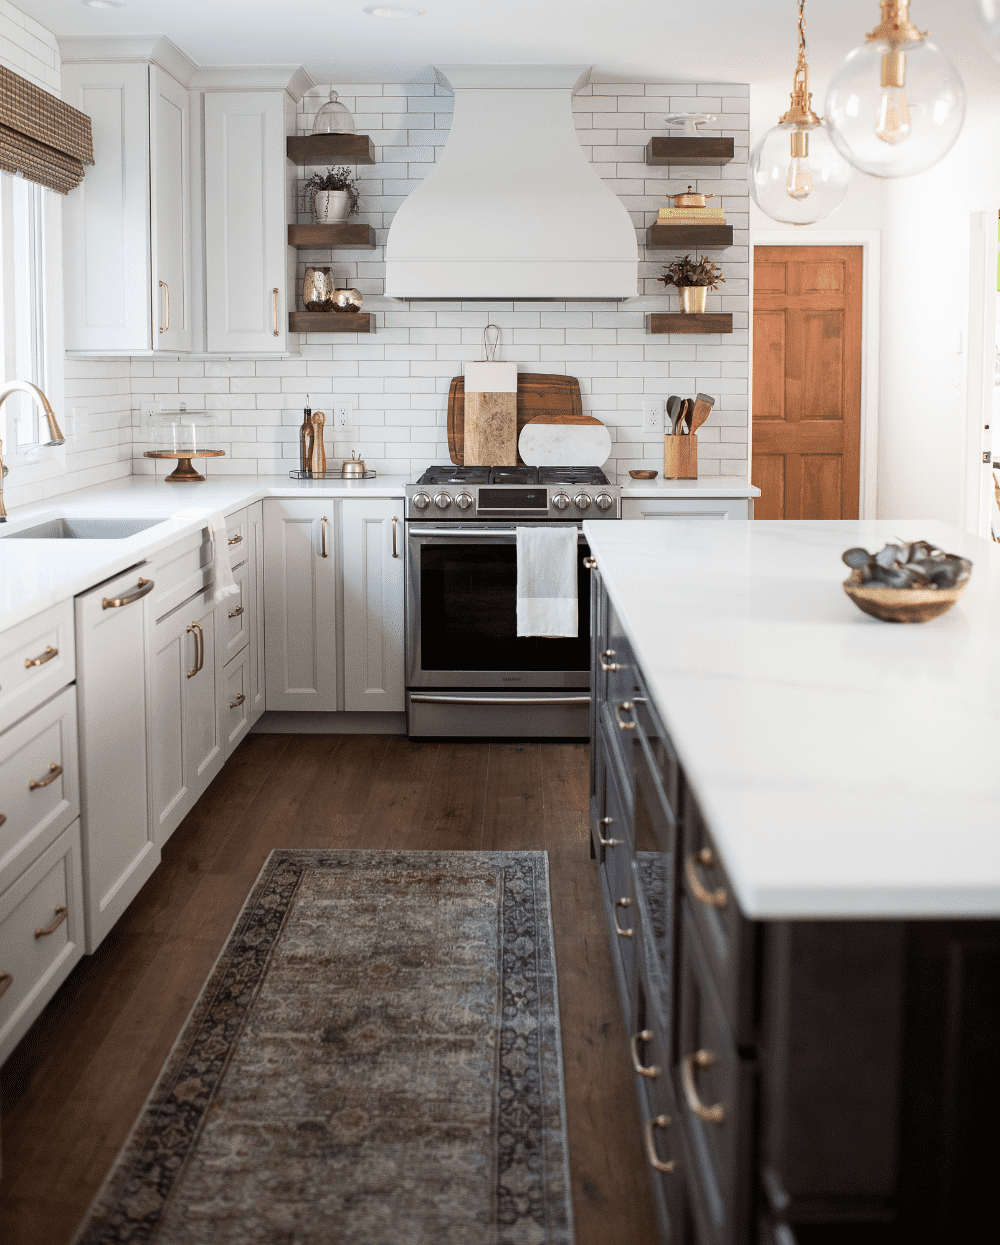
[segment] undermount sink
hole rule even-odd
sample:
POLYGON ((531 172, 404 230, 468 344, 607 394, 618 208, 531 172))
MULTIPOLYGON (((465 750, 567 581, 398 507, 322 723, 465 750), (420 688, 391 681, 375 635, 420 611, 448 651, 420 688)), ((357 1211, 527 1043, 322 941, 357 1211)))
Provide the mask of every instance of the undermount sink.
POLYGON ((5 534, 0 528, 0 535, 7 539, 44 539, 117 540, 131 537, 166 520, 160 519, 98 518, 69 518, 61 516, 29 528, 5 534))

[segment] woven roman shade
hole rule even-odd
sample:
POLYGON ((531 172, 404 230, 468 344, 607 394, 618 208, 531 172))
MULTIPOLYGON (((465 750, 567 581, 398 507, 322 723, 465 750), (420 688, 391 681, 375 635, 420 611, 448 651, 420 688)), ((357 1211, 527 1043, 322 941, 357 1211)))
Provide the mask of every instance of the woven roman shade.
POLYGON ((90 118, 5 67, 0 66, 0 168, 10 173, 20 173, 27 179, 65 195, 84 178, 84 164, 94 164, 91 124, 90 118))

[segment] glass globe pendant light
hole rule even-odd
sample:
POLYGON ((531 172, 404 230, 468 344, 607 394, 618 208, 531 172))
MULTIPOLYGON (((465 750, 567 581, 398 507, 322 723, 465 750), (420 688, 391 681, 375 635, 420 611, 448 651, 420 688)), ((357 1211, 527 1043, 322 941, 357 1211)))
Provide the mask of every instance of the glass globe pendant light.
POLYGON ((1000 0, 976 0, 976 7, 980 16, 983 42, 994 57, 1000 60, 1000 0))
POLYGON ((917 174, 936 164, 952 147, 962 127, 965 109, 965 92, 960 76, 948 60, 908 19, 909 0, 881 0, 882 21, 867 37, 867 43, 851 52, 831 78, 824 105, 834 144, 853 166, 874 176, 893 178, 917 174))
POLYGON ((793 82, 790 108, 757 143, 750 157, 748 179, 751 195, 760 209, 771 218, 783 223, 806 225, 829 216, 843 202, 849 186, 850 167, 833 145, 825 123, 812 111, 805 39, 804 0, 799 0, 798 60, 793 82))

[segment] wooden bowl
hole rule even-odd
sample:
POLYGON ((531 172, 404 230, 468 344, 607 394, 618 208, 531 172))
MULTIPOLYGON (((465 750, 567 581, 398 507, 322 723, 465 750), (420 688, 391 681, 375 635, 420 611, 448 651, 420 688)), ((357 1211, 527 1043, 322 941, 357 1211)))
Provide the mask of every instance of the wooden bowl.
POLYGON ((637 480, 651 480, 656 478, 658 474, 658 470, 629 470, 630 477, 637 480))
POLYGON ((968 582, 952 589, 898 589, 877 585, 862 586, 859 571, 852 571, 851 575, 843 584, 844 591, 862 612, 884 621, 899 623, 914 623, 925 622, 946 613, 962 595, 968 582))

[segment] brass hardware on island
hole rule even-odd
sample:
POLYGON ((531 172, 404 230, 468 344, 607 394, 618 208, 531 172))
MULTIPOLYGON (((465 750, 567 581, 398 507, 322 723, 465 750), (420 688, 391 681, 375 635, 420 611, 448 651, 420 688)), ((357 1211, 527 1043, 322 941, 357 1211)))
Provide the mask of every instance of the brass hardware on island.
POLYGON ((48 927, 37 927, 34 931, 34 937, 37 939, 50 935, 67 919, 68 909, 65 905, 57 905, 54 910, 55 919, 48 927))
POLYGON ((673 1173, 676 1169, 676 1160, 671 1160, 664 1162, 657 1157, 655 1148, 654 1129, 667 1129, 671 1123, 670 1117, 666 1115, 661 1115, 647 1121, 646 1128, 646 1145, 648 1161, 654 1170, 669 1174, 673 1173))
POLYGON ((724 1121, 725 1113, 723 1104, 717 1103, 707 1107, 701 1102, 694 1079, 695 1069, 706 1069, 712 1067, 717 1061, 717 1057, 713 1052, 703 1049, 683 1057, 681 1068, 682 1083, 686 1100, 691 1111, 699 1118, 708 1122, 720 1124, 724 1121))
POLYGON ((231 619, 238 616, 242 615, 244 611, 244 607, 241 605, 232 611, 229 611, 228 616, 231 619))
POLYGON ((324 559, 328 557, 327 544, 327 532, 328 516, 321 516, 321 555, 324 559))
POLYGON ((392 558, 398 558, 399 556, 397 548, 397 531, 398 517, 393 515, 392 520, 392 558))
POLYGON ((155 585, 153 581, 140 577, 136 591, 121 598, 110 599, 105 597, 102 601, 102 609, 106 610, 110 608, 120 608, 135 602, 151 592, 155 585))
POLYGON ((14 979, 11 973, 4 971, 0 971, 0 998, 8 990, 13 983, 14 979))
POLYGON ((603 672, 609 672, 616 671, 620 668, 618 664, 613 663, 609 663, 605 660, 616 656, 615 650, 607 649, 600 653, 601 668, 603 672))
MULTIPOLYGON (((632 929, 625 930, 620 927, 617 920, 617 911, 613 915, 613 919, 615 931, 619 937, 631 939, 633 935, 632 929)), ((625 909, 631 906, 631 898, 624 897, 615 901, 615 910, 619 907, 625 909)))
POLYGON ((647 1066, 641 1063, 638 1052, 638 1042, 648 1043, 653 1040, 654 1034, 651 1030, 645 1029, 633 1035, 631 1041, 631 1048, 634 1070, 638 1075, 652 1079, 656 1078, 660 1072, 660 1068, 655 1065, 647 1066))
POLYGON ((195 667, 187 672, 187 677, 192 678, 203 669, 204 663, 204 636, 202 627, 198 623, 193 623, 188 626, 186 630, 194 636, 195 650, 195 667))
POLYGON ((235 700, 230 702, 230 709, 241 706, 246 700, 245 694, 240 693, 235 700))
POLYGON ((593 570, 597 567, 596 559, 590 556, 588 556, 583 558, 583 565, 588 569, 593 570))
POLYGON ((44 653, 37 658, 29 659, 25 659, 25 667, 29 669, 43 665, 58 655, 59 649, 51 646, 46 646, 44 653))
MULTIPOLYGON (((599 831, 599 840, 601 845, 607 847, 612 847, 620 845, 621 841, 614 838, 605 838, 599 831)), ((600 819, 600 825, 609 825, 613 824, 614 819, 609 816, 600 819)))
POLYGON ((689 888, 696 899, 707 906, 718 908, 726 908, 728 901, 727 891, 722 886, 711 892, 703 885, 697 873, 698 865, 710 870, 715 867, 716 862, 711 848, 705 847, 686 858, 685 867, 689 888))
POLYGON ((28 786, 29 790, 42 789, 52 784, 63 772, 63 767, 55 761, 49 764, 49 774, 41 780, 33 779, 29 781, 28 786))
POLYGON ((243 535, 238 535, 234 537, 227 540, 228 546, 234 546, 240 544, 243 540, 243 535))
POLYGON ((636 726, 635 721, 624 721, 621 716, 622 711, 631 714, 632 710, 632 705, 630 701, 626 701, 615 707, 614 713, 617 724, 621 730, 635 730, 636 726))

